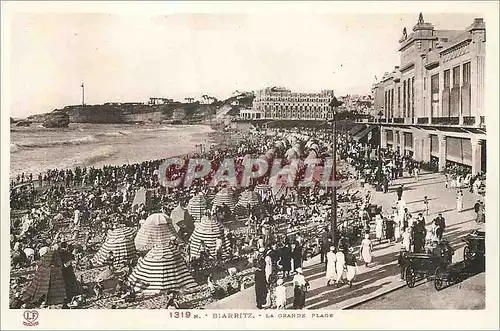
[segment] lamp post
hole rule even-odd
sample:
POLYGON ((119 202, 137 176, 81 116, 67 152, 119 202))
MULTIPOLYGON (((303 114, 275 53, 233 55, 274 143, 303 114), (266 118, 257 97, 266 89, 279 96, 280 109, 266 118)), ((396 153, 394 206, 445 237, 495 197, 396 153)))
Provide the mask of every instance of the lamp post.
POLYGON ((337 179, 336 175, 337 169, 337 156, 336 121, 337 109, 342 103, 334 96, 330 105, 332 112, 333 116, 332 121, 332 145, 333 168, 332 167, 333 174, 333 178, 334 184, 332 190, 331 218, 331 229, 333 236, 333 242, 335 246, 337 245, 339 240, 337 224, 337 179))
POLYGON ((382 134, 382 130, 381 119, 383 115, 383 111, 379 111, 377 115, 378 115, 378 125, 379 133, 378 152, 378 169, 379 167, 378 176, 378 180, 380 186, 382 183, 382 165, 381 148, 382 134))

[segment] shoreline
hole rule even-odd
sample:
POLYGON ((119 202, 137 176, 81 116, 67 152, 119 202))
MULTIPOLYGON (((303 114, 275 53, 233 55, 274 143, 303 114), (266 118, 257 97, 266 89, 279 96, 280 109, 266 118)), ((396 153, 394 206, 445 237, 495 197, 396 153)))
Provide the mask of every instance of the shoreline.
MULTIPOLYGON (((206 124, 195 124, 198 126, 203 126, 207 131, 198 132, 192 134, 192 137, 201 137, 203 141, 201 144, 206 148, 221 148, 225 146, 233 145, 241 140, 239 136, 238 131, 234 132, 230 132, 224 131, 219 127, 205 123, 206 124), (209 128, 212 131, 208 131, 209 128)), ((163 159, 175 157, 181 157, 188 156, 199 153, 199 144, 196 144, 185 153, 174 153, 170 156, 161 158, 163 159)), ((75 170, 77 166, 73 166, 69 167, 53 168, 42 169, 35 172, 31 172, 33 175, 33 182, 36 182, 38 174, 45 174, 49 169, 68 170, 75 170)), ((157 160, 153 156, 136 162, 125 162, 118 164, 113 164, 113 166, 119 167, 127 165, 157 160)), ((9 168, 9 181, 15 180, 18 175, 20 176, 23 171, 14 173, 10 171, 11 165, 9 168)), ((86 167, 93 167, 101 170, 104 166, 109 166, 112 164, 103 164, 101 165, 89 165, 86 167)), ((31 173, 24 171, 25 175, 29 175, 31 173)), ((184 126, 189 127, 192 125, 181 125, 184 126)), ((20 182, 15 185, 21 184, 20 182)), ((28 181, 23 182, 27 183, 28 181)))

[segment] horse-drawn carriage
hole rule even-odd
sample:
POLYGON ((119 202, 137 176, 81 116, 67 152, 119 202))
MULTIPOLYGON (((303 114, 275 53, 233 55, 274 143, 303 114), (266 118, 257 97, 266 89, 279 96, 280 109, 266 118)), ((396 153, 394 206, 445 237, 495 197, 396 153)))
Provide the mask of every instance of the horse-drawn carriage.
POLYGON ((454 252, 450 245, 446 242, 442 242, 434 247, 422 253, 407 253, 405 257, 405 262, 406 266, 405 271, 405 279, 408 287, 413 288, 419 280, 426 278, 429 279, 434 279, 441 276, 443 273, 451 264, 452 258, 454 252))
POLYGON ((464 248, 464 260, 470 262, 477 261, 484 258, 485 254, 485 231, 475 230, 466 236, 463 240, 466 244, 464 248))
POLYGON ((484 271, 485 241, 485 231, 475 230, 466 236, 463 240, 467 244, 464 248, 464 260, 457 263, 452 264, 452 257, 454 252, 450 245, 445 241, 437 245, 432 249, 424 253, 408 253, 406 257, 407 266, 405 270, 405 277, 408 287, 414 287, 417 281, 425 277, 434 281, 434 287, 438 291, 449 285, 460 282, 471 275, 484 271))
POLYGON ((474 230, 462 240, 467 244, 464 248, 464 260, 454 264, 443 270, 434 277, 434 286, 438 291, 444 288, 445 283, 448 286, 454 283, 458 283, 465 279, 471 275, 484 271, 485 262, 484 258, 485 254, 485 231, 474 230))

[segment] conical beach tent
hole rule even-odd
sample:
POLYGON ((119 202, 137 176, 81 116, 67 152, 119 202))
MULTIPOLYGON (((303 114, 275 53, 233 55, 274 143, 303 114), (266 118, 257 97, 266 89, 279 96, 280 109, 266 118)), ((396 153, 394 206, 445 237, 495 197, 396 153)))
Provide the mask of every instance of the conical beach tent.
POLYGON ((195 221, 199 221, 205 213, 206 209, 207 209, 207 205, 205 197, 201 193, 191 198, 188 204, 187 209, 190 215, 195 221))
POLYGON ((262 201, 261 197, 257 192, 249 190, 245 190, 247 191, 242 192, 237 203, 245 206, 249 204, 252 208, 253 207, 261 205, 262 201))
MULTIPOLYGON (((66 289, 68 285, 63 275, 63 267, 61 257, 59 251, 51 249, 42 257, 41 262, 35 273, 32 281, 28 286, 22 296, 22 300, 29 303, 36 303, 43 297, 47 305, 54 305, 63 303, 67 296, 67 292, 66 289)), ((73 293, 78 293, 77 287, 70 290, 73 293)))
POLYGON ((180 252, 175 246, 167 244, 161 244, 154 247, 147 253, 145 257, 139 259, 138 263, 129 277, 129 283, 133 286, 147 294, 151 294, 169 290, 179 290, 183 288, 192 288, 198 285, 189 272, 188 268, 180 252))
POLYGON ((147 217, 138 232, 134 240, 136 249, 139 251, 145 251, 150 249, 160 243, 167 243, 171 238, 175 238, 181 240, 172 224, 172 220, 167 215, 160 213, 156 213, 147 217))
POLYGON ((92 259, 92 264, 95 266, 101 266, 108 258, 110 252, 113 252, 114 264, 126 264, 130 259, 134 259, 137 255, 136 249, 134 243, 135 233, 136 233, 135 229, 128 227, 121 227, 116 229, 109 231, 104 243, 92 259))
POLYGON ((234 193, 230 188, 222 188, 215 196, 212 206, 212 210, 214 210, 218 207, 224 205, 222 204, 226 204, 233 213, 234 208, 236 204, 235 200, 234 193))
POLYGON ((204 216, 199 223, 195 224, 195 229, 190 238, 190 257, 195 258, 199 258, 203 242, 207 252, 210 256, 215 257, 216 251, 216 242, 217 238, 222 239, 222 246, 223 256, 226 256, 229 251, 229 243, 227 239, 224 234, 223 226, 215 219, 204 216))

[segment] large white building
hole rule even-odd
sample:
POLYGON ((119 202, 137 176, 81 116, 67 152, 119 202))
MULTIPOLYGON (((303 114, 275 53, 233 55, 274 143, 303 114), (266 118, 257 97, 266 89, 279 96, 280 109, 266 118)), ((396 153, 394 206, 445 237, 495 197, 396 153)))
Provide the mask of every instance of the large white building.
POLYGON ((324 90, 319 93, 298 93, 282 87, 273 87, 260 90, 255 92, 255 98, 253 101, 253 110, 261 119, 286 120, 323 120, 334 117, 333 116, 330 104, 334 97, 334 90, 324 90))
POLYGON ((486 28, 482 18, 477 18, 463 30, 438 30, 420 14, 412 33, 408 33, 405 28, 399 42, 400 62, 392 72, 388 72, 374 87, 375 112, 382 114, 376 121, 381 127, 380 140, 382 147, 398 148, 401 153, 412 155, 415 159, 427 162, 433 160, 439 164, 439 169, 443 169, 448 161, 470 166, 473 174, 486 170, 486 138, 484 92, 486 28))

